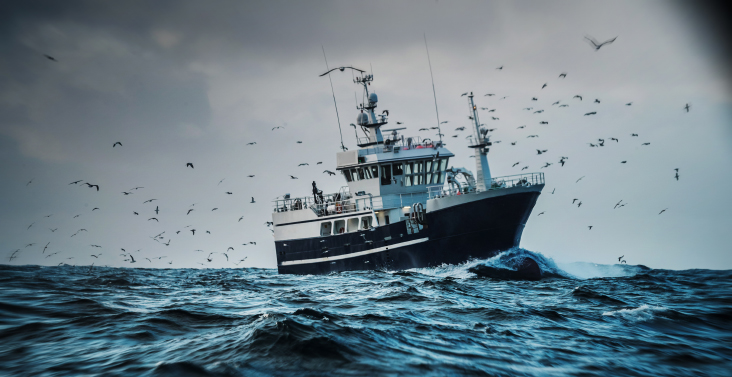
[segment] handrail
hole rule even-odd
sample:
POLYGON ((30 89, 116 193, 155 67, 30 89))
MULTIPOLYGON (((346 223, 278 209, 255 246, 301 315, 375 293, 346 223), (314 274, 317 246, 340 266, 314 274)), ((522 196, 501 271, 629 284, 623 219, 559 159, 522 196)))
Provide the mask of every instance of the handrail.
POLYGON ((535 185, 544 184, 544 173, 526 173, 500 177, 495 177, 491 179, 491 187, 484 190, 480 190, 475 188, 461 187, 457 189, 453 188, 443 189, 442 186, 434 186, 428 187, 429 199, 480 192, 517 187, 527 187, 535 185))

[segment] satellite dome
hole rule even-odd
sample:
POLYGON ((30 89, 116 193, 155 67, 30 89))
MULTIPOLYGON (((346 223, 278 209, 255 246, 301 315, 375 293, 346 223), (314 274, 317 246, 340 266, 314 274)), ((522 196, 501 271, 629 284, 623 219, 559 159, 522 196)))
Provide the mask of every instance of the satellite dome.
POLYGON ((376 103, 378 102, 378 98, 376 94, 377 93, 371 93, 369 96, 369 102, 372 103, 376 103))
POLYGON ((357 121, 356 121, 358 125, 365 125, 369 123, 368 119, 368 115, 365 113, 359 113, 357 117, 357 121))

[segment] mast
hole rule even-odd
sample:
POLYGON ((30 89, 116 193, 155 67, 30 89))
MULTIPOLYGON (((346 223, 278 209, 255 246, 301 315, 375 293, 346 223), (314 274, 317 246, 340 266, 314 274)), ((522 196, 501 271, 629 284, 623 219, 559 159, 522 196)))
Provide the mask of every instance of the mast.
POLYGON ((474 126, 473 133, 469 141, 469 147, 474 149, 476 164, 477 181, 476 184, 478 190, 485 190, 491 187, 491 176, 487 158, 488 148, 491 144, 487 135, 487 130, 481 130, 480 125, 477 108, 473 100, 473 94, 471 91, 468 99, 471 116, 469 117, 472 121, 474 126))
POLYGON ((357 117, 357 125, 364 127, 368 130, 368 143, 357 143, 360 145, 370 145, 383 143, 383 138, 380 127, 387 124, 386 116, 382 114, 377 118, 375 111, 378 100, 376 93, 369 93, 368 86, 373 80, 373 74, 362 75, 362 76, 356 78, 353 83, 362 84, 366 95, 367 103, 361 103, 358 108, 362 111, 357 117))

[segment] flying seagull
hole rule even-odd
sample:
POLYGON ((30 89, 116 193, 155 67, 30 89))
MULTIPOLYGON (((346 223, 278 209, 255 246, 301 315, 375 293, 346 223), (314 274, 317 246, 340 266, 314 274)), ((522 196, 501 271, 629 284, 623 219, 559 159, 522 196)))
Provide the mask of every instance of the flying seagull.
POLYGON ((668 208, 664 209, 663 210, 659 212, 659 215, 666 211, 668 208))
POLYGON ((255 203, 254 197, 251 197, 251 202, 249 203, 255 203))
POLYGON ((347 66, 343 67, 338 67, 331 69, 324 73, 318 76, 320 77, 324 76, 337 69, 341 71, 342 73, 346 68, 351 69, 352 69, 361 73, 365 73, 365 71, 363 70, 361 70, 351 66, 347 66))
POLYGON ((604 42, 600 43, 590 36, 585 36, 585 39, 589 41, 593 46, 595 49, 595 51, 597 51, 603 46, 607 44, 609 44, 615 41, 617 37, 617 36, 604 42))
POLYGON ((113 149, 116 145, 122 146, 122 143, 118 141, 119 142, 115 142, 113 145, 113 149))
POLYGON ((566 78, 567 73, 561 73, 559 76, 559 78, 566 78))
POLYGON ((336 173, 329 170, 324 170, 323 173, 326 173, 332 176, 332 175, 336 175, 336 173))
POLYGON ((582 96, 580 95, 576 95, 572 98, 580 98, 578 99, 582 100, 582 96))
POLYGON ((189 162, 189 163, 186 164, 186 167, 189 167, 194 168, 193 164, 189 162))
POLYGON ((684 108, 687 112, 688 113, 691 106, 691 105, 687 103, 684 108))
POLYGON ((42 55, 47 58, 49 60, 56 62, 58 62, 55 58, 49 55, 45 54, 42 55))

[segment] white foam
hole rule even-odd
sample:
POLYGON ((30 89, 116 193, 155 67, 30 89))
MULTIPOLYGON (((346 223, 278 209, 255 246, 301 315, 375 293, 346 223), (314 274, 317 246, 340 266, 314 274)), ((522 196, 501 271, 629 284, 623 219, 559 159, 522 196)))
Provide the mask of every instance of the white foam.
POLYGON ((637 322, 641 322, 650 320, 655 317, 655 313, 662 312, 667 310, 667 308, 658 306, 650 306, 645 304, 637 308, 631 309, 623 309, 615 311, 604 312, 603 315, 608 316, 619 317, 630 321, 637 322))
POLYGON ((516 270, 525 258, 529 257, 536 261, 543 273, 551 273, 567 277, 575 277, 559 268, 552 259, 537 252, 533 252, 520 248, 514 248, 500 253, 492 258, 484 259, 474 259, 458 265, 443 265, 438 267, 420 268, 409 270, 426 275, 440 277, 450 277, 458 279, 472 278, 476 275, 468 271, 469 269, 478 265, 484 265, 492 267, 516 270))

